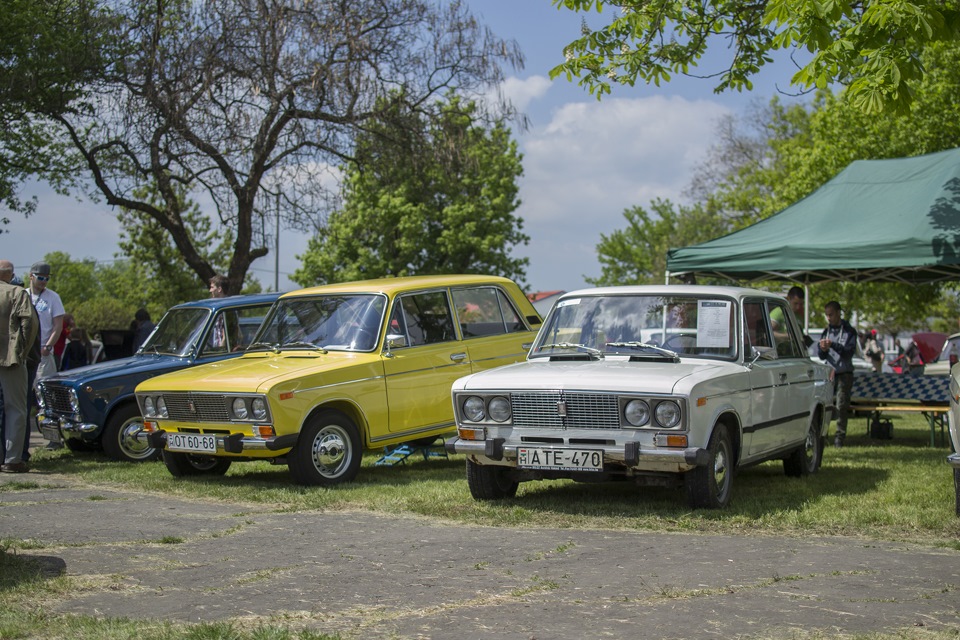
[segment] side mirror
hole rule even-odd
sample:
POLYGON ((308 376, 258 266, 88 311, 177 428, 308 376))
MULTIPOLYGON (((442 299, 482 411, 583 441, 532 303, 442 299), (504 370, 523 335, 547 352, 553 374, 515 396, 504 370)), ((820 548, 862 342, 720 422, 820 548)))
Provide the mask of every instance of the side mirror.
POLYGON ((750 367, 760 359, 771 360, 777 360, 777 354, 775 349, 770 347, 760 347, 752 346, 750 349, 751 360, 747 363, 750 367))
POLYGON ((386 337, 386 343, 388 348, 399 348, 407 346, 407 340, 405 335, 399 334, 388 334, 386 337))

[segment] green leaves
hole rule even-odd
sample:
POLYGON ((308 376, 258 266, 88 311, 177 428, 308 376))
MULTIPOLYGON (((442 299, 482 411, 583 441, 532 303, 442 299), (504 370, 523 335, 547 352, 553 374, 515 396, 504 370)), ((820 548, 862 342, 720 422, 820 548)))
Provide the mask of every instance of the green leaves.
MULTIPOLYGON (((709 46, 729 45, 730 61, 718 74, 706 69, 698 74, 718 77, 715 91, 751 88, 750 78, 770 61, 769 52, 779 49, 807 50, 815 55, 790 81, 792 85, 822 89, 838 84, 847 85, 846 98, 867 113, 907 113, 915 87, 925 72, 915 61, 928 43, 956 41, 960 36, 960 8, 934 1, 872 0, 856 5, 838 0, 771 0, 764 5, 721 0, 707 5, 689 0, 621 0, 596 4, 598 10, 605 4, 612 15, 609 25, 587 33, 565 49, 566 60, 551 71, 551 77, 565 75, 598 96, 611 92, 613 84, 632 85, 638 80, 656 84, 670 81, 670 74, 691 75, 709 46), (899 61, 895 67, 875 64, 872 53, 883 50, 883 58, 899 61)), ((591 9, 595 3, 553 1, 556 6, 577 11, 591 9)))

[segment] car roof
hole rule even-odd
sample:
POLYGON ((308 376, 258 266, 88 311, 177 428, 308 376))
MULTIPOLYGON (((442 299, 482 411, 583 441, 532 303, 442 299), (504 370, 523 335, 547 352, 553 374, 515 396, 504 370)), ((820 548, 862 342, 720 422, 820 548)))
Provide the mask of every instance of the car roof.
POLYGON ((576 290, 562 294, 564 299, 583 296, 622 295, 630 294, 635 295, 679 295, 702 296, 714 295, 727 296, 736 298, 746 296, 758 296, 783 299, 783 295, 745 287, 678 284, 676 285, 640 285, 601 287, 576 290))
POLYGON ((391 294, 399 292, 432 288, 443 286, 455 286, 492 284, 514 284, 511 280, 498 276, 468 275, 444 275, 410 276, 375 279, 331 284, 297 290, 284 294, 283 298, 307 295, 338 293, 378 293, 391 294))
POLYGON ((218 298, 207 298, 178 304, 170 308, 200 308, 216 310, 227 307, 244 306, 244 305, 264 303, 272 303, 282 294, 278 292, 268 292, 248 295, 237 295, 218 298))

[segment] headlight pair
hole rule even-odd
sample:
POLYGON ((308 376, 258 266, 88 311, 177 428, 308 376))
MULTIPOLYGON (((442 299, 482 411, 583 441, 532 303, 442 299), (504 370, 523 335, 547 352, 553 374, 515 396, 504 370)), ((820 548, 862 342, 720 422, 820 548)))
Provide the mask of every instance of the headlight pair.
POLYGON ((169 414, 164 400, 162 396, 158 396, 155 398, 151 396, 144 397, 143 406, 144 418, 168 418, 169 414))
POLYGON ((235 397, 231 404, 231 418, 237 420, 251 420, 262 421, 266 419, 268 414, 265 400, 261 397, 235 397))
POLYGON ((680 406, 673 400, 663 400, 656 402, 653 414, 657 425, 650 425, 651 413, 650 404, 647 400, 639 399, 633 399, 626 402, 623 407, 623 418, 627 424, 634 427, 657 426, 664 428, 674 428, 680 424, 681 416, 680 406))
POLYGON ((476 396, 467 396, 462 401, 461 407, 463 414, 467 421, 474 422, 482 422, 488 420, 492 420, 498 423, 504 423, 510 420, 512 416, 512 412, 509 398, 502 396, 494 396, 487 398, 476 396))

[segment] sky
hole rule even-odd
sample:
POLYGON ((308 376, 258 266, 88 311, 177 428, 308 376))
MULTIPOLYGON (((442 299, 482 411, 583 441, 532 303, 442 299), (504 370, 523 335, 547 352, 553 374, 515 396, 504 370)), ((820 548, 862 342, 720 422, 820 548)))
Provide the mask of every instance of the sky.
MULTIPOLYGON (((647 207, 657 197, 682 203, 696 167, 703 162, 714 139, 720 117, 745 113, 752 102, 766 103, 781 89, 788 89, 793 69, 785 57, 756 77, 753 92, 713 94, 714 81, 675 76, 669 84, 617 87, 600 102, 573 81, 549 79, 549 70, 561 61, 563 46, 579 36, 582 15, 554 8, 549 0, 469 0, 472 9, 499 37, 518 41, 526 59, 523 70, 509 70, 502 90, 529 119, 530 125, 525 131, 513 130, 523 156, 524 175, 519 179, 521 205, 517 212, 531 243, 514 248, 513 256, 530 258, 526 276, 527 291, 572 290, 589 286, 585 279, 601 275, 596 249, 601 237, 625 226, 624 210, 637 206, 647 207)), ((113 260, 118 252, 117 239, 120 229, 113 208, 54 194, 45 186, 33 184, 23 194, 39 196, 37 212, 28 219, 6 212, 11 221, 0 238, 0 257, 13 260, 18 274, 25 275, 30 265, 51 251, 65 251, 75 259, 113 260)), ((279 288, 284 291, 300 288, 286 277, 295 271, 309 239, 301 233, 286 230, 280 235, 279 288)), ((253 263, 253 273, 267 289, 276 281, 274 253, 253 263)), ((704 72, 719 70, 727 60, 723 48, 710 52, 701 67, 704 72)), ((594 28, 606 23, 609 15, 592 13, 586 17, 594 28)))

